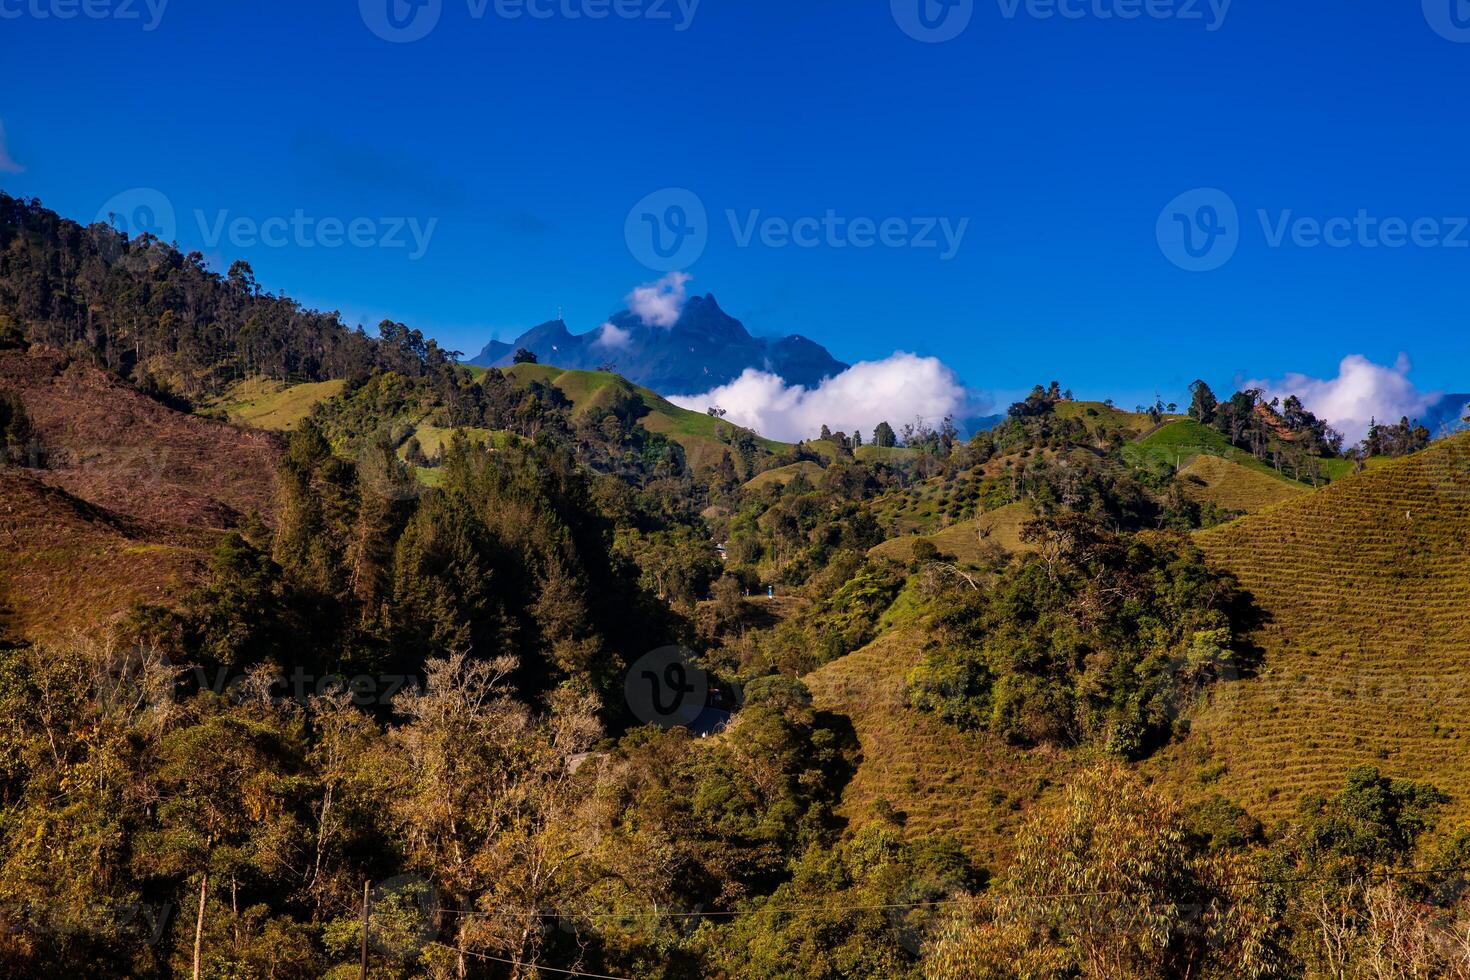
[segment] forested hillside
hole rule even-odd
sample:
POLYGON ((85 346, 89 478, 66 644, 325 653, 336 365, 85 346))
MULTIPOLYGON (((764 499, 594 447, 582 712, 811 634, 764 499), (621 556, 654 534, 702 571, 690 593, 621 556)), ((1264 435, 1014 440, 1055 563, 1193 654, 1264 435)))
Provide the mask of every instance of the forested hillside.
POLYGON ((134 239, 104 224, 81 225, 31 202, 0 193, 0 317, 0 332, 74 353, 86 352, 106 369, 190 398, 216 393, 232 381, 257 375, 282 380, 309 381, 362 376, 376 367, 420 373, 441 366, 447 359, 434 342, 400 325, 384 324, 387 344, 381 349, 361 331, 349 329, 335 312, 318 312, 260 288, 248 263, 235 262, 224 275, 208 268, 201 253, 184 253, 146 233, 134 239))
POLYGON ((374 339, 261 290, 238 265, 224 278, 161 244, 67 223, 34 204, 0 198, 0 628, 0 973, 17 976, 320 977, 372 977, 1155 978, 1470 977, 1470 772, 1463 763, 1470 447, 1462 438, 1425 447, 1410 420, 1352 448, 1293 400, 1193 389, 1191 405, 1125 411, 1040 385, 994 429, 973 436, 895 419, 871 435, 824 430, 793 446, 673 405, 616 375, 529 364, 469 370, 406 325, 386 324, 374 339))

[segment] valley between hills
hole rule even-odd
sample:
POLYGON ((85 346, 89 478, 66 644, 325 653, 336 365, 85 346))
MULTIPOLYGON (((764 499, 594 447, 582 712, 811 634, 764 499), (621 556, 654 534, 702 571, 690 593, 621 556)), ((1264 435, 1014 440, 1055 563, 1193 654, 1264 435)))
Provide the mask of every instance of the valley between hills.
POLYGON ((407 325, 384 321, 375 337, 261 289, 240 262, 222 276, 161 242, 67 221, 33 203, 0 198, 0 654, 0 970, 15 976, 355 976, 365 934, 373 976, 914 977, 1470 976, 1470 433, 1437 437, 1411 419, 1378 425, 1354 447, 1299 403, 1191 386, 1188 404, 1127 411, 1044 384, 975 431, 905 420, 783 443, 605 370, 558 366, 529 349, 466 365, 407 325))

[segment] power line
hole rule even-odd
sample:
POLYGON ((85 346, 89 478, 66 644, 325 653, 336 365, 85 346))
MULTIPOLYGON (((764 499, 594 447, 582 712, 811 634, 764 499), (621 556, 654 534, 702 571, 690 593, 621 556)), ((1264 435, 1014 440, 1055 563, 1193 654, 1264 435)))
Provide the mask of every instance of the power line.
MULTIPOLYGON (((681 912, 650 910, 623 912, 559 912, 530 909, 497 908, 485 910, 441 910, 442 914, 467 918, 616 919, 631 920, 642 918, 679 919, 749 917, 768 913, 797 915, 813 913, 880 911, 941 907, 961 903, 963 897, 906 903, 810 905, 806 906, 764 906, 752 909, 681 912)), ((1375 872, 1344 871, 1335 873, 1277 878, 1241 878, 1243 884, 1280 885, 1332 880, 1419 877, 1470 871, 1470 864, 1444 868, 1384 870, 1375 872)), ((1063 900, 1125 896, 1133 892, 1123 889, 1049 893, 998 894, 1005 898, 1028 900, 1063 900)))
POLYGON ((792 907, 771 906, 742 910, 720 910, 689 912, 665 912, 654 910, 643 910, 635 912, 550 912, 538 910, 494 909, 484 911, 474 910, 444 910, 445 914, 476 918, 504 916, 512 917, 569 918, 602 918, 635 919, 642 917, 673 918, 710 918, 752 916, 767 913, 800 914, 807 912, 885 910, 923 907, 950 904, 958 899, 913 903, 896 903, 865 905, 814 906, 792 907))
MULTIPOLYGON (((952 898, 924 902, 813 906, 766 906, 758 909, 702 912, 670 912, 648 911, 637 913, 564 913, 503 909, 484 911, 441 910, 446 914, 480 918, 507 916, 545 918, 615 918, 630 919, 648 915, 660 918, 679 919, 752 916, 765 913, 796 914, 815 912, 873 911, 943 907, 960 903, 965 899, 952 898)), ((1359 873, 1355 872, 1275 878, 1242 879, 1247 884, 1286 884, 1354 878, 1364 879, 1430 876, 1470 870, 1470 864, 1436 869, 1406 869, 1359 873)), ((1012 899, 1057 900, 1122 896, 1130 893, 1122 888, 1064 893, 1036 893, 1004 896, 1012 899)), ((528 966, 524 963, 435 941, 431 944, 459 954, 513 966, 528 966)), ((537 964, 531 968, 572 977, 584 977, 590 980, 632 980, 627 978, 547 966, 537 964)), ((1224 904, 1233 904, 1234 900, 1227 898, 1224 904)))
POLYGON ((435 941, 433 945, 464 955, 472 956, 484 960, 520 967, 528 967, 533 970, 544 971, 575 977, 584 977, 593 980, 632 980, 632 978, 626 978, 575 970, 570 970, 537 964, 533 965, 522 963, 512 960, 458 947, 435 941))

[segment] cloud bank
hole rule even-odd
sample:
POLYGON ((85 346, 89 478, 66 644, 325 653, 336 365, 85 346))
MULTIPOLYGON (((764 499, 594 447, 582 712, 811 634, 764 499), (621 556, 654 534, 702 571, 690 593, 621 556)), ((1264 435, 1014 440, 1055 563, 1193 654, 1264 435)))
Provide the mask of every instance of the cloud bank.
POLYGON ((1264 389, 1266 399, 1297 395, 1307 409, 1344 433, 1350 444, 1366 437, 1371 420, 1375 418, 1381 422, 1396 422, 1403 417, 1413 419, 1422 415, 1443 398, 1442 392, 1421 392, 1408 377, 1411 367, 1408 357, 1402 353, 1393 366, 1377 365, 1362 355, 1355 354, 1342 358, 1336 378, 1319 379, 1298 373, 1290 373, 1278 381, 1248 381, 1244 387, 1264 389))
POLYGON ((595 346, 611 349, 619 349, 627 346, 631 338, 631 332, 618 327, 610 322, 604 322, 594 342, 595 346))
POLYGON ((655 282, 636 287, 626 298, 630 310, 650 326, 670 328, 676 323, 687 298, 686 285, 692 278, 689 274, 677 271, 669 273, 655 282))
POLYGON ((936 427, 946 415, 963 419, 975 407, 972 393, 962 385, 952 370, 935 358, 899 352, 883 360, 859 363, 812 389, 787 385, 780 376, 750 368, 733 382, 699 395, 674 396, 669 400, 686 409, 702 412, 713 405, 725 409, 729 420, 773 439, 790 442, 815 438, 824 424, 834 431, 861 431, 866 441, 879 421, 888 421, 896 429, 920 416, 936 427))

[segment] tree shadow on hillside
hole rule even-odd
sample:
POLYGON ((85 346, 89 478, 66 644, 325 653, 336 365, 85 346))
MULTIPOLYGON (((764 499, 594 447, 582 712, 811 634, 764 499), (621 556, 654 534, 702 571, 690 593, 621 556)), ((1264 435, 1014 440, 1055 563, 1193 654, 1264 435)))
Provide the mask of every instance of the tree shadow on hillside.
POLYGON ((836 809, 863 761, 861 744, 851 718, 847 715, 824 711, 818 711, 814 713, 813 730, 826 730, 834 736, 829 749, 829 756, 823 767, 823 785, 829 803, 829 826, 836 832, 845 831, 849 820, 836 814, 836 809))
POLYGON ((1257 676, 1265 655, 1265 649, 1256 641, 1262 630, 1274 620, 1272 614, 1257 602, 1255 595, 1237 583, 1237 590, 1232 602, 1227 604, 1225 610, 1234 628, 1234 648, 1233 669, 1222 680, 1232 682, 1257 676))

